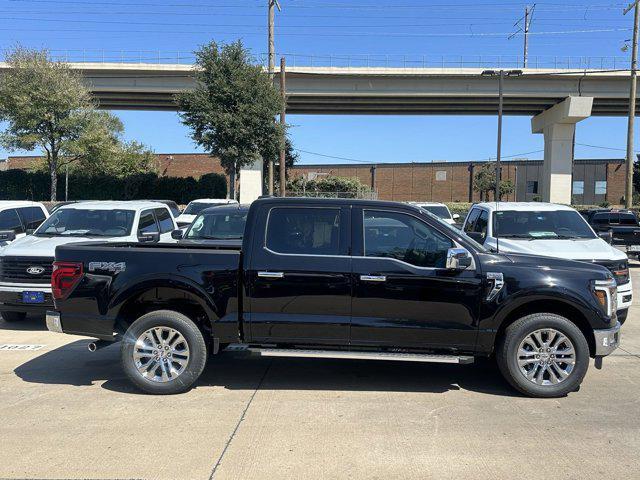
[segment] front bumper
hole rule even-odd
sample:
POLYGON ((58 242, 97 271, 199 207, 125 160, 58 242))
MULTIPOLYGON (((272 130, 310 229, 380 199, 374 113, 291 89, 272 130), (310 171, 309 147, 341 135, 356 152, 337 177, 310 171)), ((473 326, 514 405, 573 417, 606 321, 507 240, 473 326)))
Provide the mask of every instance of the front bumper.
POLYGON ((618 311, 628 309, 632 305, 633 295, 633 291, 632 282, 630 281, 625 284, 617 287, 617 307, 618 311))
POLYGON ((46 311, 54 308, 51 292, 51 287, 40 284, 14 284, 2 283, 0 286, 0 311, 17 312, 22 312, 34 314, 44 314, 46 311), (24 303, 22 300, 22 292, 31 291, 42 292, 44 295, 44 303, 24 303))
POLYGON ((621 325, 618 321, 615 327, 608 329, 600 329, 594 330, 595 348, 595 357, 601 357, 606 356, 612 353, 620 344, 620 329, 621 325))

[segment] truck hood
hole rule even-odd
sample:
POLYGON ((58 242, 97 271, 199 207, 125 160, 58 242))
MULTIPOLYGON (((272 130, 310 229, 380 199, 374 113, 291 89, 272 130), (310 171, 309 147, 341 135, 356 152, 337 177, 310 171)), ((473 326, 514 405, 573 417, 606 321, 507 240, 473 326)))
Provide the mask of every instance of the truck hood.
MULTIPOLYGON (((530 255, 549 257, 554 257, 572 260, 588 261, 597 260, 623 260, 627 258, 626 254, 613 247, 603 240, 598 238, 594 239, 578 240, 557 240, 543 239, 535 240, 507 239, 499 238, 498 245, 500 253, 516 253, 530 255)), ((495 240, 492 239, 492 244, 487 246, 495 249, 495 240)))
POLYGON ((56 247, 62 245, 79 242, 100 242, 123 241, 123 238, 99 238, 101 239, 82 237, 41 237, 30 235, 14 241, 6 247, 0 249, 0 256, 16 256, 39 257, 54 257, 56 247))

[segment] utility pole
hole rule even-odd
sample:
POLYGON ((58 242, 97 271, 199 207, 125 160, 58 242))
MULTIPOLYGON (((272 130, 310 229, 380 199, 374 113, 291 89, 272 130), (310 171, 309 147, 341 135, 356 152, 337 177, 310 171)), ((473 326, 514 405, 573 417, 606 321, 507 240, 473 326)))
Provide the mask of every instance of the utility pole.
POLYGON ((497 147, 496 154, 496 177, 494 197, 496 201, 500 201, 501 167, 501 155, 502 133, 503 102, 503 92, 504 70, 500 70, 499 75, 499 96, 498 119, 497 147))
MULTIPOLYGON (((278 0, 268 0, 268 73, 272 83, 275 75, 275 44, 274 33, 275 11, 276 6, 280 12, 281 8, 278 0)), ((268 195, 274 195, 274 183, 275 167, 273 159, 269 159, 268 170, 268 195)))
MULTIPOLYGON (((280 89, 282 100, 282 108, 280 116, 280 122, 286 139, 286 134, 285 130, 286 126, 286 89, 285 85, 286 71, 286 61, 284 55, 280 60, 280 89)), ((282 197, 286 196, 286 140, 281 147, 280 152, 279 166, 280 186, 280 196, 282 197)))
POLYGON ((629 108, 627 140, 626 171, 625 196, 625 208, 631 208, 633 201, 633 184, 634 162, 634 125, 636 105, 637 87, 637 67, 638 45, 638 35, 640 15, 639 0, 636 0, 624 10, 624 16, 632 9, 634 9, 634 22, 631 66, 629 108))
POLYGON ((535 2, 532 7, 525 6, 525 12, 524 16, 519 19, 513 26, 518 28, 518 30, 511 34, 508 38, 509 40, 517 36, 521 31, 523 34, 524 43, 523 48, 523 68, 527 68, 528 62, 528 36, 533 18, 533 14, 536 6, 535 2), (521 27, 518 25, 523 22, 521 27))

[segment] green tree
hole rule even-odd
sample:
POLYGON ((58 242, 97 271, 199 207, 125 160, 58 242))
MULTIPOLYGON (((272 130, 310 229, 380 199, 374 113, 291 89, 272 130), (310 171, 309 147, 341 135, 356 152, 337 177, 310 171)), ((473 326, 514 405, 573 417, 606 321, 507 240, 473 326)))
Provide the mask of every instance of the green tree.
MULTIPOLYGON (((0 79, 0 120, 7 122, 7 127, 0 135, 0 145, 10 150, 28 150, 41 149, 50 179, 50 200, 57 200, 57 178, 61 168, 81 168, 85 171, 99 171, 98 163, 111 164, 123 158, 133 161, 132 155, 138 151, 143 152, 139 145, 123 144, 119 141, 124 127, 119 119, 108 112, 96 110, 91 94, 84 84, 80 73, 72 70, 67 64, 51 61, 47 52, 17 47, 7 55, 6 61, 10 68, 0 79)), ((147 153, 137 159, 147 160, 147 153)), ((104 166, 106 172, 113 167, 104 166)))
MULTIPOLYGON (((473 183, 473 187, 476 192, 480 193, 481 200, 489 200, 489 194, 495 192, 496 178, 496 163, 484 163, 477 171, 474 176, 473 183)), ((501 197, 512 194, 515 190, 514 184, 510 179, 500 181, 500 193, 501 197)))
POLYGON ((368 185, 364 184, 357 178, 351 178, 329 175, 327 176, 321 176, 313 180, 308 180, 303 176, 297 176, 288 182, 287 187, 287 192, 295 196, 329 197, 332 198, 365 198, 370 196, 372 191, 368 185))
POLYGON ((220 158, 222 166, 232 178, 231 185, 233 195, 235 173, 241 167, 252 164, 259 159, 276 158, 284 138, 283 128, 273 120, 281 109, 281 96, 260 66, 253 64, 248 50, 239 42, 219 45, 213 41, 196 52, 195 78, 196 84, 193 90, 179 94, 177 98, 183 123, 191 128, 193 140, 212 156, 220 158))

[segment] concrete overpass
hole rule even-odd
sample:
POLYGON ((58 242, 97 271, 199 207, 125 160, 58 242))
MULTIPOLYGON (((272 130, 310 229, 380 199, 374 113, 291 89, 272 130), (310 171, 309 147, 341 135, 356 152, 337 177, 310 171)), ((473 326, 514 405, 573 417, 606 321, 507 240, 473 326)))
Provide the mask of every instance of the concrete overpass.
MULTIPOLYGON (((481 77, 482 68, 438 68, 292 67, 287 69, 287 112, 293 114, 462 115, 495 115, 498 103, 496 77, 481 77)), ((573 150, 572 141, 576 123, 592 115, 607 116, 624 116, 628 115, 629 73, 625 71, 608 71, 548 69, 525 69, 522 76, 506 78, 504 88, 504 111, 506 115, 532 115, 532 132, 545 135, 545 162, 542 194, 543 200, 570 203, 573 150)), ((103 63, 70 63, 71 68, 81 71, 102 109, 177 110, 173 95, 194 87, 193 66, 178 64, 103 63)), ((0 72, 8 67, 0 62, 0 72)))

